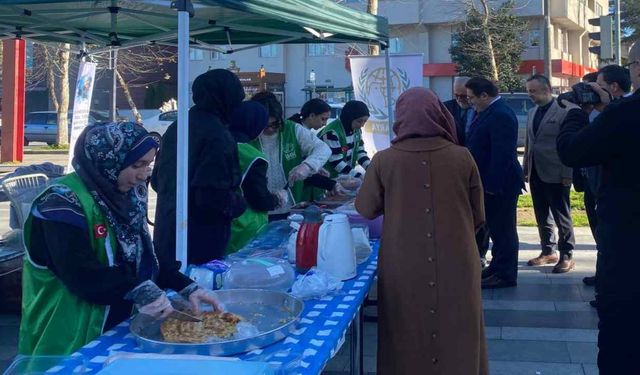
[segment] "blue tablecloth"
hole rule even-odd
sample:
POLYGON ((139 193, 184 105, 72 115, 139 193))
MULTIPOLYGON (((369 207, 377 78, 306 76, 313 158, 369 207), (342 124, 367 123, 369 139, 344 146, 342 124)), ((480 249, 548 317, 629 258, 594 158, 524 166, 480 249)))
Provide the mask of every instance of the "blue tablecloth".
MULTIPOLYGON (((296 331, 285 339, 270 346, 237 356, 243 360, 253 360, 265 362, 287 369, 287 373, 298 374, 319 374, 328 362, 338 351, 344 342, 345 334, 363 303, 376 275, 378 254, 378 243, 373 241, 373 252, 367 261, 358 266, 358 275, 353 279, 345 282, 341 291, 336 295, 305 302, 305 307, 296 331)), ((124 322, 85 346, 72 355, 75 359, 65 361, 58 366, 56 373, 71 373, 83 360, 88 361, 86 373, 96 373, 103 367, 103 363, 112 352, 139 352, 135 339, 129 331, 129 322, 124 322)))

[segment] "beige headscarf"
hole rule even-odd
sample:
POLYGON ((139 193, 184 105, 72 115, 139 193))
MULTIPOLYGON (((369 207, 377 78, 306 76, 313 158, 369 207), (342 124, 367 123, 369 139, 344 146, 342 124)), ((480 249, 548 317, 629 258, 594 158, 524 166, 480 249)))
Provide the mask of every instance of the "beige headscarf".
POLYGON ((441 136, 446 139, 459 145, 456 131, 455 120, 448 110, 432 90, 418 87, 408 89, 408 90, 401 94, 396 104, 396 120, 393 129, 396 134, 396 138, 392 140, 392 144, 408 138, 431 137, 441 136))

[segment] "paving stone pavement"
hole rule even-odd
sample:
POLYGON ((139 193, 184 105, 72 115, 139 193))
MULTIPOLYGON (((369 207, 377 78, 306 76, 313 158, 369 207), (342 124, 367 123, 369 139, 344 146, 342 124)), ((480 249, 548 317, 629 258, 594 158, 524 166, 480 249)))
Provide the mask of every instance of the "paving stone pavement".
MULTIPOLYGON (((514 288, 483 291, 486 334, 489 348, 490 370, 492 375, 596 375, 597 335, 597 312, 587 304, 594 296, 593 288, 582 285, 582 277, 592 275, 595 271, 596 254, 594 241, 587 228, 576 228, 577 248, 575 252, 576 269, 570 273, 559 275, 551 273, 552 265, 540 267, 527 267, 525 261, 538 255, 539 249, 536 229, 520 227, 518 231, 520 236, 519 271, 518 286, 514 288)), ((0 372, 9 365, 17 350, 19 316, 0 315, 0 372)), ((377 327, 376 323, 365 323, 364 366, 365 373, 374 374, 376 370, 377 327)), ((330 375, 343 375, 348 373, 349 363, 349 337, 336 357, 329 362, 323 374, 330 375)), ((0 203, 0 233, 8 230, 8 203, 0 203)), ((155 194, 151 194, 149 218, 154 219, 155 194)), ((375 311, 368 307, 367 313, 375 316, 375 311)))

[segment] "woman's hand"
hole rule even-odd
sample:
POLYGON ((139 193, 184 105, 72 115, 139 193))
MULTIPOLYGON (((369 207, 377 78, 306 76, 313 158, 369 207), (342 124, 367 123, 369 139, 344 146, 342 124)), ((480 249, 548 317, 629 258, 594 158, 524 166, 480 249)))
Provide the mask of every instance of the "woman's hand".
POLYGON ((144 314, 149 315, 157 319, 164 318, 170 315, 174 310, 169 299, 168 299, 166 294, 164 291, 158 298, 151 302, 147 304, 142 306, 138 306, 138 311, 144 314))
POLYGON ((304 180, 309 177, 310 177, 313 172, 311 168, 307 164, 303 162, 291 170, 288 177, 289 184, 293 185, 295 182, 304 180))
POLYGON ((203 289, 199 288, 193 292, 189 295, 189 300, 191 304, 192 310, 196 316, 201 313, 200 305, 203 303, 211 305, 215 309, 213 310, 223 311, 221 303, 214 296, 203 289))

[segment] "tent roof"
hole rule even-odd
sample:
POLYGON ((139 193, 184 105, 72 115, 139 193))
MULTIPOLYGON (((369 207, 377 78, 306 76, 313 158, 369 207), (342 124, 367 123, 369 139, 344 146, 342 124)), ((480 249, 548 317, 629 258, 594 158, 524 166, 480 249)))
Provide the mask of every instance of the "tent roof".
MULTIPOLYGON (((386 44, 388 40, 388 24, 386 19, 348 8, 326 0, 192 0, 194 11, 190 23, 191 44, 199 47, 219 50, 221 45, 291 43, 378 42, 386 44)), ((53 0, 3 0, 0 4, 0 36, 13 37, 17 34, 29 39, 53 42, 85 43, 107 48, 111 46, 129 47, 153 42, 167 44, 175 43, 177 39, 177 13, 169 0, 53 0)), ((221 51, 231 50, 230 46, 221 51)))

